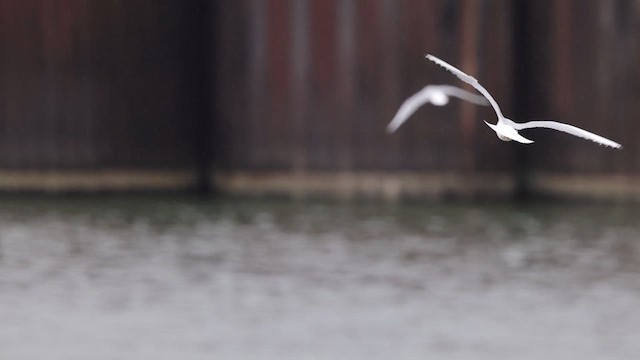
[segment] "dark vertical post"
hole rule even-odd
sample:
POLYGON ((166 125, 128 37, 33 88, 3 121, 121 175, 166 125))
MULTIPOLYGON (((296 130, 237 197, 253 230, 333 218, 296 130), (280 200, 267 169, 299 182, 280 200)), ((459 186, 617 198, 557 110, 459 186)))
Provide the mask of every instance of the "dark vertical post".
POLYGON ((310 5, 308 0, 298 0, 293 3, 291 13, 291 20, 292 38, 290 52, 291 62, 290 87, 292 92, 290 104, 292 116, 292 140, 291 144, 292 148, 291 164, 294 174, 300 175, 306 172, 308 165, 308 159, 306 138, 307 128, 307 119, 309 115, 309 99, 310 87, 309 83, 310 46, 309 42, 310 5))
MULTIPOLYGON (((478 73, 478 52, 479 34, 481 30, 480 26, 479 15, 482 5, 479 1, 471 0, 467 0, 462 2, 460 29, 461 44, 460 49, 460 62, 462 70, 475 75, 478 73)), ((476 175, 476 147, 477 142, 475 134, 477 124, 476 113, 476 106, 461 101, 460 124, 462 136, 461 157, 461 170, 464 177, 469 180, 465 185, 463 190, 465 196, 473 196, 475 191, 471 185, 474 182, 470 180, 476 175)))
MULTIPOLYGON (((531 38, 531 31, 537 31, 537 29, 531 29, 529 13, 530 2, 524 1, 516 1, 513 5, 513 29, 512 46, 514 55, 513 58, 513 81, 512 85, 513 93, 513 118, 517 121, 521 121, 530 113, 528 97, 533 83, 531 75, 532 65, 531 61, 534 50, 534 45, 531 38)), ((527 202, 530 198, 530 166, 529 155, 525 146, 515 146, 514 166, 515 188, 514 197, 517 202, 527 202)))
POLYGON ((212 90, 214 82, 212 64, 214 57, 215 42, 217 38, 213 24, 217 15, 218 2, 207 0, 199 0, 196 9, 194 9, 195 23, 193 34, 194 39, 192 52, 194 56, 194 69, 192 73, 194 84, 194 104, 196 108, 194 112, 194 146, 195 165, 197 176, 196 191, 205 195, 212 194, 212 185, 211 172, 213 165, 212 140, 212 123, 215 119, 215 98, 212 90))
POLYGON ((337 20, 336 24, 337 28, 337 82, 337 101, 339 109, 340 124, 342 124, 341 131, 337 132, 338 162, 338 169, 342 171, 352 171, 354 162, 352 150, 353 124, 351 120, 355 117, 356 83, 356 66, 357 64, 356 53, 357 6, 355 2, 350 0, 342 0, 337 3, 337 20))

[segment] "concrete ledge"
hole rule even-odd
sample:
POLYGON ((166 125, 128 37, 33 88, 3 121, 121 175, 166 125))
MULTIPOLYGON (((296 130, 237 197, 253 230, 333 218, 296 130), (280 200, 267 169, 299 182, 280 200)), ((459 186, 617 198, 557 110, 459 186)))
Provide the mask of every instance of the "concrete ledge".
MULTIPOLYGON (((308 172, 304 173, 282 172, 226 171, 214 170, 213 185, 223 193, 250 195, 280 195, 294 197, 311 197, 348 198, 366 197, 393 200, 404 198, 426 198, 439 199, 451 197, 467 198, 481 196, 509 197, 515 192, 512 174, 479 174, 402 172, 398 173, 366 172, 308 172)), ((196 172, 184 170, 163 171, 112 169, 95 171, 62 170, 58 171, 34 171, 0 170, 0 190, 9 191, 75 192, 124 191, 177 191, 191 189, 197 181, 196 172)), ((561 198, 607 200, 640 202, 640 175, 565 175, 536 173, 531 180, 531 190, 535 195, 561 198)))
POLYGON ((193 171, 155 171, 127 170, 113 169, 111 170, 87 171, 68 170, 38 171, 0 170, 0 190, 11 191, 76 192, 121 191, 148 191, 183 190, 193 187, 196 177, 193 171))
POLYGON ((532 179, 532 188, 537 193, 554 197, 582 199, 608 200, 623 201, 631 201, 636 202, 640 201, 640 176, 636 175, 626 175, 614 174, 610 175, 592 174, 569 175, 547 174, 535 174, 532 179))
POLYGON ((296 197, 305 197, 312 196, 342 198, 365 197, 382 198, 393 200, 405 197, 441 198, 452 196, 469 197, 480 195, 507 196, 513 193, 513 183, 509 174, 490 175, 465 175, 453 173, 387 173, 365 172, 342 173, 322 172, 295 173, 281 172, 232 172, 216 171, 214 177, 216 188, 223 192, 233 194, 266 195, 280 195, 296 197))
MULTIPOLYGON (((412 172, 394 173, 361 172, 347 173, 315 172, 297 174, 284 172, 232 172, 216 171, 214 176, 215 186, 222 192, 234 194, 263 195, 280 195, 296 197, 317 196, 339 198, 368 197, 392 200, 403 198, 424 198, 439 199, 451 197, 470 198, 479 196, 508 197, 514 195, 515 185, 511 174, 474 174, 466 175, 458 173, 416 173, 412 172)), ((622 175, 564 175, 539 173, 531 178, 531 192, 536 196, 563 199, 574 199, 640 202, 640 176, 622 175)))

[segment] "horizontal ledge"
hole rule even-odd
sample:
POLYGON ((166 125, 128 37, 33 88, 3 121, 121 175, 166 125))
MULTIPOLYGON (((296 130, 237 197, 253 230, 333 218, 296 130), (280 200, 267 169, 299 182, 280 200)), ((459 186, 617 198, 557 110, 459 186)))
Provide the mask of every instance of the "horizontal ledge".
POLYGON ((610 174, 568 174, 536 173, 532 178, 531 184, 534 192, 555 197, 605 200, 628 201, 640 201, 640 176, 636 175, 610 174))
POLYGON ((77 170, 0 170, 0 190, 9 191, 32 191, 55 192, 75 191, 86 192, 111 191, 142 191, 181 190, 193 187, 196 181, 196 172, 185 170, 138 170, 116 169, 104 169, 91 171, 77 170))
MULTIPOLYGON (((218 170, 214 174, 215 187, 222 192, 234 194, 263 195, 281 195, 297 197, 314 196, 322 196, 338 198, 365 197, 382 198, 392 200, 402 198, 432 198, 437 199, 451 196, 465 198, 480 196, 509 197, 515 193, 515 179, 510 173, 494 174, 468 174, 452 172, 401 172, 395 173, 373 172, 276 172, 222 171, 218 170)), ((593 174, 571 175, 544 173, 535 173, 530 180, 530 191, 535 196, 544 196, 562 199, 581 199, 627 201, 640 201, 640 176, 613 174, 593 174)))
POLYGON ((478 195, 488 195, 507 196, 511 194, 514 188, 511 176, 507 174, 488 174, 432 173, 414 173, 352 172, 281 172, 221 171, 214 171, 215 187, 223 193, 257 195, 281 195, 297 197, 318 196, 343 198, 362 197, 384 198, 391 200, 410 197, 439 198, 450 196, 468 197, 478 195))
MULTIPOLYGON (((508 173, 494 174, 468 174, 452 172, 345 172, 227 171, 216 169, 213 173, 213 185, 223 193, 255 195, 282 195, 295 197, 316 196, 339 198, 366 197, 393 199, 414 197, 418 198, 471 197, 478 195, 497 196, 511 196, 516 188, 512 175, 508 173)), ((75 191, 86 192, 109 191, 179 191, 193 188, 198 179, 195 170, 149 170, 104 169, 95 171, 72 170, 37 171, 33 170, 0 170, 0 191, 33 191, 54 192, 75 191)), ((629 201, 640 201, 640 176, 634 175, 607 174, 573 175, 546 173, 533 173, 530 183, 532 193, 561 198, 575 198, 629 201)))

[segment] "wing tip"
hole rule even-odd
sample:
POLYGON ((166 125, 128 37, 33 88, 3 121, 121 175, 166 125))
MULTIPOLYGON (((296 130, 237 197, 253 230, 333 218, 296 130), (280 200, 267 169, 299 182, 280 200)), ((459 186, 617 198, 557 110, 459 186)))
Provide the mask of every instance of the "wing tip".
POLYGON ((609 141, 605 142, 599 142, 599 144, 605 147, 609 147, 613 149, 622 149, 623 147, 622 145, 613 141, 606 139, 609 141))

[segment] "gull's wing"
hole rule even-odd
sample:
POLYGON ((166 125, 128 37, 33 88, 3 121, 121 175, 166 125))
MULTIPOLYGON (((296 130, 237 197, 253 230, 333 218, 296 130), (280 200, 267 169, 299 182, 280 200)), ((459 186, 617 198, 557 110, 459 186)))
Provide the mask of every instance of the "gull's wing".
POLYGON ((524 123, 512 123, 513 127, 518 130, 534 128, 546 128, 560 131, 595 142, 602 145, 614 148, 622 148, 621 144, 620 144, 608 139, 590 132, 571 125, 566 124, 553 121, 531 121, 524 123))
POLYGON ((392 133, 396 131, 412 114, 416 112, 418 108, 430 101, 432 96, 433 86, 428 85, 418 92, 407 99, 401 106, 392 120, 387 127, 387 132, 392 133))
POLYGON ((451 72, 463 81, 469 84, 479 91, 483 95, 487 98, 492 106, 498 117, 498 122, 505 118, 504 117, 497 103, 485 88, 473 77, 465 73, 444 61, 430 54, 425 57, 430 60, 451 72))
POLYGON ((387 127, 387 131, 391 133, 395 132, 417 109, 423 105, 432 101, 433 97, 436 92, 440 92, 447 96, 454 96, 459 98, 476 104, 485 106, 489 105, 487 99, 479 95, 474 94, 454 86, 444 85, 429 85, 407 99, 401 106, 392 120, 387 127))
POLYGON ((478 95, 454 86, 446 85, 438 85, 437 88, 444 93, 449 96, 453 96, 469 102, 484 106, 489 106, 490 102, 483 96, 478 95))

